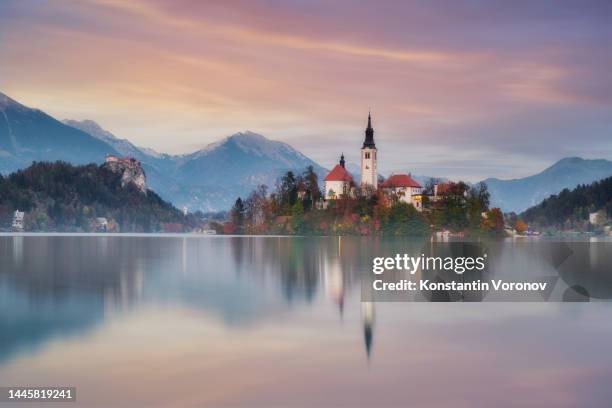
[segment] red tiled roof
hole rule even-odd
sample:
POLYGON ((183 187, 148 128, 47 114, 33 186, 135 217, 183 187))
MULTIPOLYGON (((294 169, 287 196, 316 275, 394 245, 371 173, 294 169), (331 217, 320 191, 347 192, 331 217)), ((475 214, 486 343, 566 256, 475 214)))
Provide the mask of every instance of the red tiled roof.
POLYGON ((437 192, 436 190, 437 195, 445 194, 446 192, 450 190, 451 184, 450 182, 445 182, 443 183, 439 183, 437 186, 437 192))
POLYGON ((324 181, 352 181, 352 177, 351 176, 346 169, 338 164, 328 173, 329 174, 325 177, 324 181))
POLYGON ((401 174, 392 175, 383 183, 383 187, 389 188, 398 187, 410 187, 421 188, 422 186, 409 175, 401 174))

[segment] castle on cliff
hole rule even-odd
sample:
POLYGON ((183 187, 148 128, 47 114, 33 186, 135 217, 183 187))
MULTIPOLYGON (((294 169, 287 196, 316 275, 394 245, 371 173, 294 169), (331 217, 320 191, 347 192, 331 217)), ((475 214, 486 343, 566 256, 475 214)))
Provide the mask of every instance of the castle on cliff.
POLYGON ((105 165, 113 172, 121 174, 121 186, 124 187, 131 183, 135 185, 141 192, 145 193, 147 192, 146 179, 145 173, 139 161, 131 157, 121 157, 109 154, 105 159, 105 165))

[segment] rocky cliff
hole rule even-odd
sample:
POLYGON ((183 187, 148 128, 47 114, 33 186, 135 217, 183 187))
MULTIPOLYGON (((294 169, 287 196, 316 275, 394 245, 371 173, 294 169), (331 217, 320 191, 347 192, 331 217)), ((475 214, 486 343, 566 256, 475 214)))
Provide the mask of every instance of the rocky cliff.
POLYGON ((130 183, 133 183, 141 192, 145 193, 147 192, 146 179, 145 173, 139 161, 133 158, 125 157, 119 157, 112 155, 107 155, 104 165, 114 172, 122 174, 121 182, 121 186, 124 187, 130 183))

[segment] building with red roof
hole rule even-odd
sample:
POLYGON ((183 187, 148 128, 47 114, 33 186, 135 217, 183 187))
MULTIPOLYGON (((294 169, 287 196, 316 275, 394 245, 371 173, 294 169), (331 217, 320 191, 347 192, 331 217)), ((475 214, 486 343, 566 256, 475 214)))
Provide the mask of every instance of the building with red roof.
POLYGON ((349 195, 353 180, 352 176, 345 168, 344 156, 341 155, 340 161, 327 175, 324 179, 325 185, 325 199, 335 199, 339 198, 343 195, 349 195))
POLYGON ((435 197, 440 196, 445 194, 450 190, 451 184, 450 182, 444 182, 436 184, 434 186, 433 192, 435 197))
POLYGON ((408 174, 395 174, 387 178, 382 185, 383 190, 388 194, 394 195, 396 197, 401 201, 414 205, 415 208, 420 211, 422 210, 422 195, 423 189, 421 185, 408 174))
POLYGON ((406 175, 407 174, 394 174, 384 181, 383 188, 408 187, 422 189, 422 187, 417 181, 412 178, 410 174, 406 175))
POLYGON ((456 199, 463 199, 467 198, 469 189, 465 184, 450 181, 446 181, 438 183, 433 186, 433 194, 429 197, 430 201, 434 202, 439 202, 446 196, 454 197, 456 199))

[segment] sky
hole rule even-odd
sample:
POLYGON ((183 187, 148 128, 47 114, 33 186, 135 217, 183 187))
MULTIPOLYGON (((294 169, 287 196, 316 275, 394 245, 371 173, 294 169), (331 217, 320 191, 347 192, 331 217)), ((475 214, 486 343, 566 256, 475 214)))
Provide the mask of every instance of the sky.
POLYGON ((528 176, 567 156, 612 159, 612 1, 344 1, 261 1, 111 0, 59 1, 0 1, 0 91, 26 105, 41 109, 59 119, 92 119, 118 137, 167 153, 188 153, 238 131, 250 130, 288 143, 330 169, 343 151, 349 162, 358 162, 369 108, 372 114, 381 173, 401 172, 474 181, 489 177, 510 178, 528 176))

